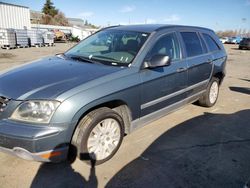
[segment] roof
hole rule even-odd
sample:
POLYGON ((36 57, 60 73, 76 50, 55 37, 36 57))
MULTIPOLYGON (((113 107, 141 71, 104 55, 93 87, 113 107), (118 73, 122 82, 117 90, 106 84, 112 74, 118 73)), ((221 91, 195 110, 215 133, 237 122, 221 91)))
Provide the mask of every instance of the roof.
POLYGON ((12 4, 10 3, 0 2, 0 4, 9 5, 10 6, 14 6, 18 7, 25 8, 29 9, 29 7, 20 5, 12 4))
POLYGON ((126 25, 112 26, 105 29, 113 29, 122 30, 135 31, 142 32, 151 33, 155 31, 158 31, 162 29, 173 28, 185 28, 202 29, 209 30, 211 29, 200 27, 192 26, 176 25, 158 24, 143 24, 139 25, 126 25))

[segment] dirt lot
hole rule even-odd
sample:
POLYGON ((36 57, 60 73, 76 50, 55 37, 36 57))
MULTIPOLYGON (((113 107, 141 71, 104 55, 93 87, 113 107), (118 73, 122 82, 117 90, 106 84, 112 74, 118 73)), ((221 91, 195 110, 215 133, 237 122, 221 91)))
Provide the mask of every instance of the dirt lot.
MULTIPOLYGON (((104 164, 91 169, 90 167, 77 160, 71 165, 67 163, 55 164, 42 164, 37 162, 27 161, 1 153, 0 154, 0 187, 6 188, 11 187, 116 187, 211 187, 243 187, 250 179, 250 58, 250 51, 238 50, 236 45, 225 45, 228 53, 227 75, 221 88, 218 102, 213 108, 203 108, 192 104, 144 127, 125 137, 124 141, 119 151, 111 160, 104 164)), ((0 50, 0 72, 34 59, 61 52, 73 45, 71 44, 57 44, 57 47, 41 48, 19 49, 8 51, 4 50, 0 50)))

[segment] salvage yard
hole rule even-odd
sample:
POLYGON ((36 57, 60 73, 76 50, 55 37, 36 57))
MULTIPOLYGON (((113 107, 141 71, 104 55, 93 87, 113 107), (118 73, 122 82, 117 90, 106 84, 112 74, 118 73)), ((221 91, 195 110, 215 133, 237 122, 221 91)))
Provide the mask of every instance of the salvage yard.
MULTIPOLYGON (((227 74, 221 87, 218 102, 214 107, 210 108, 200 107, 194 104, 189 105, 142 128, 125 137, 124 141, 116 155, 109 161, 92 169, 77 159, 71 166, 68 162, 57 164, 42 164, 38 162, 26 161, 0 152, 0 188, 19 187, 120 187, 237 187, 243 188, 245 184, 250 183, 250 66, 250 50, 238 50, 238 45, 225 45, 228 55, 227 68, 226 66, 227 74)), ((59 43, 52 47, 30 48, 24 48, 9 50, 0 49, 0 72, 43 57, 63 52, 74 45, 71 43, 59 43)))

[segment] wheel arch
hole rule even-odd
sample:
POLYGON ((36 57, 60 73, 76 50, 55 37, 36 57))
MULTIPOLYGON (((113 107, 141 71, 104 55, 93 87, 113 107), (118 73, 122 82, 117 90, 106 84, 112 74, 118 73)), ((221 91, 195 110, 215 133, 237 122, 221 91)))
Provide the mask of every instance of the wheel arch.
POLYGON ((214 77, 219 79, 219 84, 220 86, 225 76, 225 74, 224 73, 220 71, 220 72, 215 73, 213 76, 214 77))
POLYGON ((74 128, 74 130, 72 134, 73 135, 78 124, 82 118, 92 111, 97 109, 99 108, 106 107, 111 109, 118 113, 122 118, 124 122, 124 126, 125 134, 129 134, 130 132, 132 117, 131 111, 129 107, 125 101, 117 99, 118 100, 114 100, 100 103, 92 103, 85 106, 76 113, 73 119, 73 121, 77 122, 74 128))

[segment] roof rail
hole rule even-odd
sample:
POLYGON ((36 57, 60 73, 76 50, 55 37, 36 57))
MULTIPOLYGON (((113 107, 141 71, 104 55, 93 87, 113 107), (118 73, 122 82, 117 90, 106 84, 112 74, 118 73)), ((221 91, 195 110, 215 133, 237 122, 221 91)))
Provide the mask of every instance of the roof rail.
POLYGON ((115 25, 111 26, 105 27, 99 30, 104 30, 117 27, 122 26, 120 25, 115 25))

